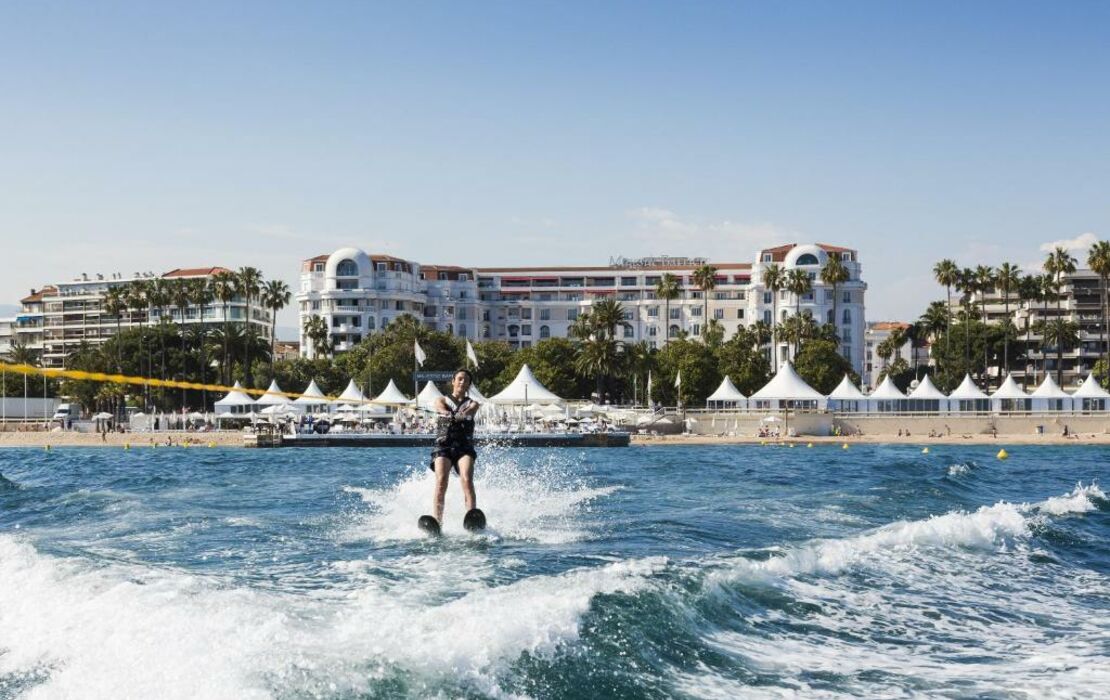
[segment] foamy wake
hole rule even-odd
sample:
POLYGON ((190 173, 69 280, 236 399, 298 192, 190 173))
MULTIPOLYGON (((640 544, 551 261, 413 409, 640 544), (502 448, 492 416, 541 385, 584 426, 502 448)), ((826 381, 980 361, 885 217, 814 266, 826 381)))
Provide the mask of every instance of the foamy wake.
POLYGON ((25 697, 270 698, 279 690, 367 692, 380 677, 399 672, 468 682, 481 692, 497 694, 496 670, 525 653, 548 655, 577 638, 580 620, 597 594, 638 591, 667 562, 661 558, 617 563, 550 576, 537 576, 504 586, 478 584, 462 596, 433 606, 420 596, 398 596, 389 588, 369 586, 347 591, 325 589, 306 595, 223 586, 220 582, 177 571, 118 564, 97 568, 87 561, 42 555, 24 541, 4 534, 0 538, 0 681, 8 686, 26 681, 25 697))
MULTIPOLYGON (((510 461, 494 459, 482 462, 476 485, 479 505, 487 514, 490 523, 489 536, 534 541, 546 544, 562 544, 587 539, 591 534, 582 528, 582 512, 592 502, 616 491, 618 487, 591 488, 562 474, 553 465, 533 464, 522 467, 510 461)), ((344 540, 353 541, 368 539, 381 542, 422 538, 426 536, 415 525, 419 515, 430 512, 435 477, 428 469, 417 469, 398 484, 380 489, 347 486, 344 490, 359 496, 369 511, 356 517, 341 535, 344 540)), ((465 509, 457 478, 452 474, 446 497, 443 530, 447 535, 463 535, 462 519, 465 509)))

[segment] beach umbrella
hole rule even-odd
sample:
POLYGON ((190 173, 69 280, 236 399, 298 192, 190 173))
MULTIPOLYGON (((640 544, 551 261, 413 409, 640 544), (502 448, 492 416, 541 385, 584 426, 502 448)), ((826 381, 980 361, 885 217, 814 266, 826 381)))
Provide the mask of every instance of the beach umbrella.
POLYGON ((94 420, 103 420, 112 419, 114 416, 111 414, 106 412, 102 412, 94 415, 94 420))

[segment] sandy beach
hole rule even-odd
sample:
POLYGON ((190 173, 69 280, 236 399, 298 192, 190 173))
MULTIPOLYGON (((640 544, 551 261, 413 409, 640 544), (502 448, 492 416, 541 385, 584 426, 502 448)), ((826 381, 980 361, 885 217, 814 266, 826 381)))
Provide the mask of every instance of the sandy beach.
POLYGON ((243 447, 243 433, 233 431, 204 433, 159 432, 155 433, 109 433, 103 437, 97 433, 31 431, 25 432, 0 432, 0 447, 79 447, 150 448, 155 445, 159 447, 243 447))

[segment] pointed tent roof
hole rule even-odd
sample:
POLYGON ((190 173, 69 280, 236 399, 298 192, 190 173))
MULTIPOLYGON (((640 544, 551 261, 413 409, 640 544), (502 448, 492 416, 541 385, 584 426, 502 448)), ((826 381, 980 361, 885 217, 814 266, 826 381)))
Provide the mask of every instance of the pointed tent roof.
POLYGON ((1031 397, 1041 399, 1069 399, 1072 397, 1061 389, 1052 378, 1051 374, 1046 374, 1045 378, 1039 387, 1031 393, 1031 397))
POLYGON ((317 385, 314 379, 301 395, 293 401, 293 405, 313 405, 326 404, 327 402, 322 392, 317 385))
POLYGON ((1017 384, 1009 374, 998 389, 990 395, 990 399, 1026 399, 1031 398, 1017 384))
POLYGON ((949 396, 950 399, 965 400, 969 400, 984 399, 988 398, 974 383, 969 374, 965 374, 965 377, 961 383, 949 396))
POLYGON ((534 376, 529 366, 524 364, 516 377, 507 387, 490 399, 493 403, 512 404, 527 404, 535 402, 547 403, 556 402, 562 403, 563 400, 543 386, 534 376))
POLYGON ((1089 373, 1082 385, 1076 390, 1072 396, 1078 398, 1096 398, 1103 399, 1110 398, 1110 393, 1101 387, 1097 381, 1093 378, 1093 374, 1089 373))
POLYGON ((417 397, 417 405, 421 408, 433 409, 436 400, 443 395, 433 381, 428 381, 420 392, 417 397))
POLYGON ((360 404, 366 400, 364 395, 352 379, 342 394, 338 398, 335 403, 360 404))
POLYGON ((215 406, 248 405, 252 405, 256 402, 245 393, 239 381, 236 381, 231 391, 223 398, 215 402, 215 406))
POLYGON ((269 406, 285 404, 291 404, 293 400, 283 394, 282 390, 277 383, 275 378, 271 383, 267 391, 268 393, 259 397, 256 401, 256 405, 269 406))
POLYGON ((907 397, 897 387, 893 382, 888 374, 881 383, 867 398, 873 399, 890 400, 904 399, 907 397))
POLYGON ((867 398, 856 386, 850 379, 847 373, 842 380, 828 397, 829 399, 840 400, 861 400, 867 398))
POLYGON ((919 382, 917 387, 909 394, 908 398, 915 399, 924 399, 931 400, 938 399, 942 400, 948 398, 931 381, 930 375, 925 374, 924 378, 919 382))
POLYGON ((720 385, 713 394, 707 397, 706 401, 741 401, 747 399, 731 381, 727 374, 720 385))
POLYGON ((372 403, 386 405, 408 405, 413 401, 403 394, 396 386, 391 378, 386 388, 376 397, 372 401, 372 403))
POLYGON ((472 384, 468 392, 469 397, 473 400, 481 404, 486 404, 489 400, 481 393, 476 384, 472 384))
POLYGON ((812 388, 797 374, 790 362, 786 361, 782 365, 780 369, 770 381, 750 397, 751 399, 770 400, 824 400, 825 396, 812 388))

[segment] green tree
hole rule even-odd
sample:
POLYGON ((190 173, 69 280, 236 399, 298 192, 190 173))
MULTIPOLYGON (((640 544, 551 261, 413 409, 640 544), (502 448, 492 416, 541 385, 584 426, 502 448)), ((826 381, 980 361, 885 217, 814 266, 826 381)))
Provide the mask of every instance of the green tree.
POLYGON ((664 273, 660 278, 656 285, 655 292, 656 298, 664 300, 665 310, 664 327, 665 335, 664 346, 668 343, 671 337, 670 329, 671 325, 669 310, 670 301, 679 297, 681 293, 681 289, 678 278, 674 275, 670 273, 664 273))
POLYGON ((771 332, 772 354, 772 364, 776 371, 780 364, 778 357, 777 312, 777 303, 779 291, 784 289, 787 281, 785 272, 779 265, 772 263, 762 270, 761 281, 764 287, 771 292, 772 299, 771 332))
POLYGON ((1003 368, 1006 375, 1010 375, 1009 344, 1013 328, 1010 316, 1009 307, 1011 295, 1020 289, 1022 275, 1019 265, 1006 262, 999 267, 995 275, 995 281, 997 288, 1002 294, 1004 306, 1004 322, 1003 326, 1005 331, 1004 337, 1003 368))
POLYGON ((658 375, 653 383, 653 398, 667 405, 676 405, 680 395, 683 405, 688 406, 704 405, 704 401, 720 383, 721 376, 716 355, 704 343, 686 338, 677 338, 656 353, 658 375), (681 372, 681 393, 672 385, 677 373, 681 372))
POLYGON ((771 376, 770 363, 762 348, 766 341, 758 331, 740 326, 732 338, 722 344, 718 352, 719 373, 730 377, 736 387, 743 393, 748 396, 757 391, 768 382, 771 376))
MULTIPOLYGON (((1064 286, 1066 276, 1073 274, 1076 270, 1077 260, 1063 247, 1057 245, 1049 255, 1044 265, 1045 272, 1052 277, 1053 292, 1056 298, 1057 306, 1056 320, 1064 320, 1061 306, 1063 295, 1061 291, 1064 286)), ((1057 349, 1057 383, 1062 385, 1064 343, 1054 343, 1057 349)), ((1060 334, 1064 334, 1064 326, 1057 326, 1057 330, 1060 334)), ((1046 329, 1052 324, 1046 324, 1046 329)), ((1059 334, 1058 339, 1064 336, 1059 334)))
POLYGON ((859 379, 848 360, 841 355, 836 344, 830 341, 821 339, 811 339, 803 342, 795 357, 794 364, 799 376, 818 392, 826 395, 832 392, 847 373, 853 382, 858 383, 859 379))
POLYGON ((824 284, 831 285, 833 289, 833 324, 840 324, 840 318, 838 314, 838 292, 839 286, 850 279, 850 274, 848 270, 836 255, 830 255, 820 272, 820 278, 824 284))
MULTIPOLYGON (((330 351, 330 334, 326 321, 321 317, 317 315, 312 315, 305 321, 304 328, 305 337, 308 339, 312 346, 314 357, 322 357, 327 355, 330 351)), ((225 343, 224 349, 226 362, 227 351, 227 347, 225 343)), ((225 328, 228 327, 225 320, 225 328)))
POLYGON ((537 380, 552 392, 564 399, 584 398, 588 396, 592 382, 592 377, 582 378, 575 370, 575 363, 578 356, 578 349, 575 343, 565 338, 550 338, 539 341, 531 346, 512 353, 491 387, 492 391, 499 391, 507 386, 516 376, 524 364, 528 364, 537 380))
MULTIPOLYGON (((935 264, 933 270, 934 276, 937 282, 946 287, 947 297, 948 320, 945 327, 951 327, 952 323, 951 313, 952 305, 952 288, 957 284, 960 279, 960 270, 956 263, 950 259, 944 259, 935 264)), ((947 355, 950 348, 946 347, 945 350, 947 355)), ((947 336, 944 342, 948 342, 947 336)))
POLYGON ((716 267, 708 264, 703 264, 695 269, 692 274, 692 280, 702 293, 703 297, 703 310, 704 314, 703 335, 708 332, 709 323, 708 306, 709 295, 716 287, 716 275, 718 271, 716 267))
POLYGON ((1075 348, 1079 342, 1079 327, 1077 323, 1063 318, 1055 318, 1047 321, 1039 321, 1036 329, 1043 338, 1043 343, 1046 347, 1054 347, 1057 352, 1057 383, 1063 386, 1062 373, 1062 354, 1075 348))
POLYGON ((280 280, 269 280, 264 285, 261 292, 261 304, 271 312, 271 374, 274 359, 276 355, 276 320, 278 312, 287 306, 291 301, 292 297, 291 290, 285 282, 280 280))
MULTIPOLYGON (((239 293, 243 296, 246 305, 245 312, 245 334, 253 337, 256 333, 255 326, 252 322, 252 315, 253 303, 259 296, 262 290, 263 276, 259 269, 247 266, 239 269, 235 276, 239 293)), ((255 343, 249 341, 245 346, 245 373, 247 386, 254 386, 251 357, 251 352, 255 343)))
MULTIPOLYGON (((230 314, 229 307, 237 292, 237 283, 234 275, 227 271, 220 271, 212 276, 212 292, 215 299, 222 303, 223 309, 223 338, 229 338, 230 314)), ((231 371, 229 360, 229 349, 225 343, 223 347, 223 358, 221 366, 221 382, 227 386, 230 382, 231 371)), ((319 323, 324 323, 322 318, 319 323)), ((326 324, 324 326, 326 333, 326 324)))
POLYGON ((1099 276, 1101 298, 1100 313, 1102 317, 1100 327, 1100 341, 1103 346, 1102 357, 1110 364, 1110 312, 1108 298, 1108 285, 1110 285, 1110 241, 1099 241, 1092 245, 1089 251, 1087 261, 1088 267, 1099 276))

